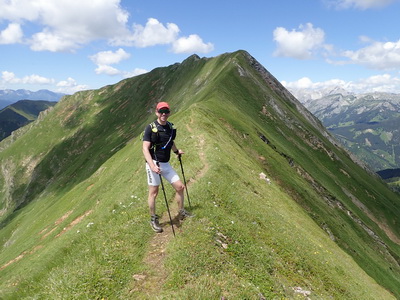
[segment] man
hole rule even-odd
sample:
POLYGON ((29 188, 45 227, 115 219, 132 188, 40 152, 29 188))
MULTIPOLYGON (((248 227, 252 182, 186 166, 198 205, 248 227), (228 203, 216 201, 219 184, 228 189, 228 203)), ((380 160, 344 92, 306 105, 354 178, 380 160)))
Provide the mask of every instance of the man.
POLYGON ((163 230, 159 223, 159 217, 156 213, 155 201, 159 191, 159 186, 161 183, 160 174, 171 184, 176 191, 176 198, 179 210, 179 218, 182 220, 190 215, 184 208, 184 185, 176 172, 169 163, 171 150, 177 155, 185 154, 182 150, 178 149, 174 141, 176 134, 176 130, 171 123, 167 121, 170 115, 170 105, 166 102, 159 102, 156 107, 156 112, 157 120, 148 125, 145 129, 143 139, 143 152, 146 162, 146 167, 149 191, 148 196, 148 202, 151 218, 150 223, 154 232, 161 233, 163 230))

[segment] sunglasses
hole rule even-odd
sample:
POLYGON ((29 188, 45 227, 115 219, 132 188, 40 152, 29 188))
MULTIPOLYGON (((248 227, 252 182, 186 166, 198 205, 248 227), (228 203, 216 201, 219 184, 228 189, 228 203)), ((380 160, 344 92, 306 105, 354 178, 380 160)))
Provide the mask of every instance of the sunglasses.
POLYGON ((169 114, 170 112, 170 110, 168 109, 160 109, 159 108, 158 113, 163 114, 169 114))

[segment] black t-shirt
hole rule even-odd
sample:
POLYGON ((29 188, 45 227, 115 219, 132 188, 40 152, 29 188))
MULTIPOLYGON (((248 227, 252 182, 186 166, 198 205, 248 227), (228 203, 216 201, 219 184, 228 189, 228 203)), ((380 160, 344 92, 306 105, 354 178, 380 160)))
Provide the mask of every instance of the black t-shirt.
POLYGON ((150 148, 150 153, 153 159, 162 162, 168 162, 170 159, 170 155, 171 149, 174 143, 174 139, 176 135, 176 129, 173 128, 173 124, 168 122, 166 125, 160 125, 157 121, 153 121, 157 127, 157 133, 152 132, 152 128, 151 124, 147 125, 144 132, 143 141, 151 142, 153 147, 150 148))

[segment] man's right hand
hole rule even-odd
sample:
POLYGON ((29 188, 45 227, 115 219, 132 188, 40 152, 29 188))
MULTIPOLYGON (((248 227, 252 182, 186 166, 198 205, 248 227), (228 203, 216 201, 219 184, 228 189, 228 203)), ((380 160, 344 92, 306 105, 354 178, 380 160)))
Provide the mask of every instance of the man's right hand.
POLYGON ((159 166, 155 165, 154 164, 151 168, 152 171, 158 174, 161 174, 161 170, 159 166))

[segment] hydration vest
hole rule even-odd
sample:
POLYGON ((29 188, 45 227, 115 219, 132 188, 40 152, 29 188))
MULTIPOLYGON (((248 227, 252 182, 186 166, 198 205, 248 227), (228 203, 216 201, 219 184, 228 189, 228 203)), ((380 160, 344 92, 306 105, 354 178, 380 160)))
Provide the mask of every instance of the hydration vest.
POLYGON ((167 125, 168 125, 171 131, 171 135, 170 135, 169 139, 165 145, 162 145, 159 140, 159 130, 157 125, 155 121, 151 123, 150 124, 152 132, 151 137, 151 148, 155 148, 161 146, 161 149, 165 149, 171 142, 172 144, 176 136, 176 129, 174 126, 174 124, 167 121, 167 125))

